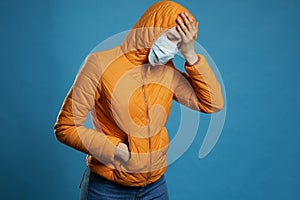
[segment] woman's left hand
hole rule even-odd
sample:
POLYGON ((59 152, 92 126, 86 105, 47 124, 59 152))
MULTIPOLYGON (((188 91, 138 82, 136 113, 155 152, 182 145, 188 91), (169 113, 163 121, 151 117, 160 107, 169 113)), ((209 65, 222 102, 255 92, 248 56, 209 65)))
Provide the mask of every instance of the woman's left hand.
POLYGON ((197 54, 195 52, 194 48, 195 40, 197 39, 198 31, 198 21, 196 26, 194 22, 189 16, 186 12, 182 12, 180 15, 184 21, 183 23, 179 16, 176 21, 180 25, 177 25, 177 29, 180 35, 181 35, 182 41, 180 47, 181 54, 184 56, 188 64, 192 64, 196 62, 197 62, 198 58, 197 54))

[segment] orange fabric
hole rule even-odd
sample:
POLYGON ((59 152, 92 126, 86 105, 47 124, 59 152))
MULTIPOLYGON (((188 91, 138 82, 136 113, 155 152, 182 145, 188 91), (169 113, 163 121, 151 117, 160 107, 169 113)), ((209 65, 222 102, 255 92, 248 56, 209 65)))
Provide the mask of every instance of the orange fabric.
POLYGON ((183 6, 171 1, 162 1, 155 4, 149 8, 135 25, 120 46, 101 52, 94 52, 88 55, 65 99, 58 115, 54 128, 56 138, 61 142, 71 147, 87 154, 86 163, 91 170, 101 176, 124 185, 135 186, 143 186, 157 180, 165 173, 167 166, 166 158, 169 141, 167 130, 165 126, 172 106, 173 99, 192 109, 207 113, 215 112, 221 110, 223 106, 223 100, 220 86, 205 57, 199 53, 200 61, 191 66, 185 65, 186 74, 176 69, 171 61, 165 66, 149 66, 147 58, 149 50, 154 41, 166 30, 176 25, 176 19, 180 12, 185 11, 191 15, 183 6), (127 143, 131 154, 130 160, 125 163, 119 163, 114 157, 115 150, 119 142, 127 143), (83 125, 90 111, 94 129, 88 129, 83 125))

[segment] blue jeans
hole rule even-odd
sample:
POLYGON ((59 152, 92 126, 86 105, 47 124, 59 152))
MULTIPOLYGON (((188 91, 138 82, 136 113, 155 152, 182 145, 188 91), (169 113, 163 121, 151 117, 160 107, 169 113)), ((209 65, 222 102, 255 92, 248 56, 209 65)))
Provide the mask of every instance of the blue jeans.
POLYGON ((106 179, 94 173, 86 166, 80 185, 80 200, 153 200, 151 199, 160 200, 169 200, 167 187, 164 175, 159 179, 155 182, 145 186, 141 187, 125 186, 106 179))

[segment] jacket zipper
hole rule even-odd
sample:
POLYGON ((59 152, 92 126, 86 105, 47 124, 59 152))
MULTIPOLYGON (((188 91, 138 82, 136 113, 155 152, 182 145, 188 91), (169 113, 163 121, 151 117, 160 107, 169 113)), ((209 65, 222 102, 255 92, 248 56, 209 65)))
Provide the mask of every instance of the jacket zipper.
POLYGON ((148 102, 146 97, 145 88, 144 78, 142 73, 142 69, 141 71, 142 85, 142 89, 144 97, 145 104, 146 108, 146 120, 147 124, 148 138, 149 154, 150 161, 149 166, 148 172, 145 184, 144 186, 146 186, 151 174, 151 168, 152 160, 151 149, 150 132, 149 114, 148 107, 148 102))

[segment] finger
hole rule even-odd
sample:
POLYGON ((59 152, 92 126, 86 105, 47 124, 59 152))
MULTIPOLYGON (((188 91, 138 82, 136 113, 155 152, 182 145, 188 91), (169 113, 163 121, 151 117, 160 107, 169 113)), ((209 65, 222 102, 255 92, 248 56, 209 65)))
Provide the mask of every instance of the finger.
POLYGON ((181 35, 182 41, 186 38, 186 36, 182 29, 178 24, 176 27, 180 35, 181 35))
POLYGON ((199 32, 198 26, 199 28, 199 22, 197 22, 196 27, 196 36, 195 34, 197 40, 198 34, 198 30, 199 32))
POLYGON ((190 23, 191 26, 189 27, 191 27, 190 30, 192 36, 193 36, 197 33, 196 26, 193 19, 189 16, 187 12, 185 12, 185 14, 190 23))
POLYGON ((198 21, 196 24, 195 31, 193 35, 193 39, 196 40, 198 35, 198 21))
POLYGON ((196 27, 194 23, 192 23, 191 26, 191 30, 190 31, 193 36, 196 32, 196 27))
POLYGON ((189 15, 187 15, 189 14, 185 12, 185 14, 191 25, 191 27, 194 31, 195 29, 196 28, 193 20, 189 15))
POLYGON ((193 22, 192 18, 189 16, 187 12, 185 12, 185 14, 191 23, 193 22))
POLYGON ((179 16, 177 19, 177 20, 179 24, 181 29, 185 35, 187 37, 185 38, 192 39, 193 37, 192 31, 191 33, 186 26, 182 21, 179 16))
POLYGON ((184 22, 184 23, 186 26, 189 32, 190 31, 192 30, 191 24, 188 18, 187 17, 185 12, 183 12, 180 14, 184 22))
POLYGON ((187 34, 189 32, 187 28, 180 18, 179 17, 175 20, 177 20, 177 22, 179 25, 184 34, 187 34))
POLYGON ((185 12, 183 13, 187 16, 186 17, 189 21, 191 25, 190 28, 190 36, 191 36, 190 38, 194 40, 198 39, 197 38, 197 29, 193 19, 188 15, 189 14, 185 12))

